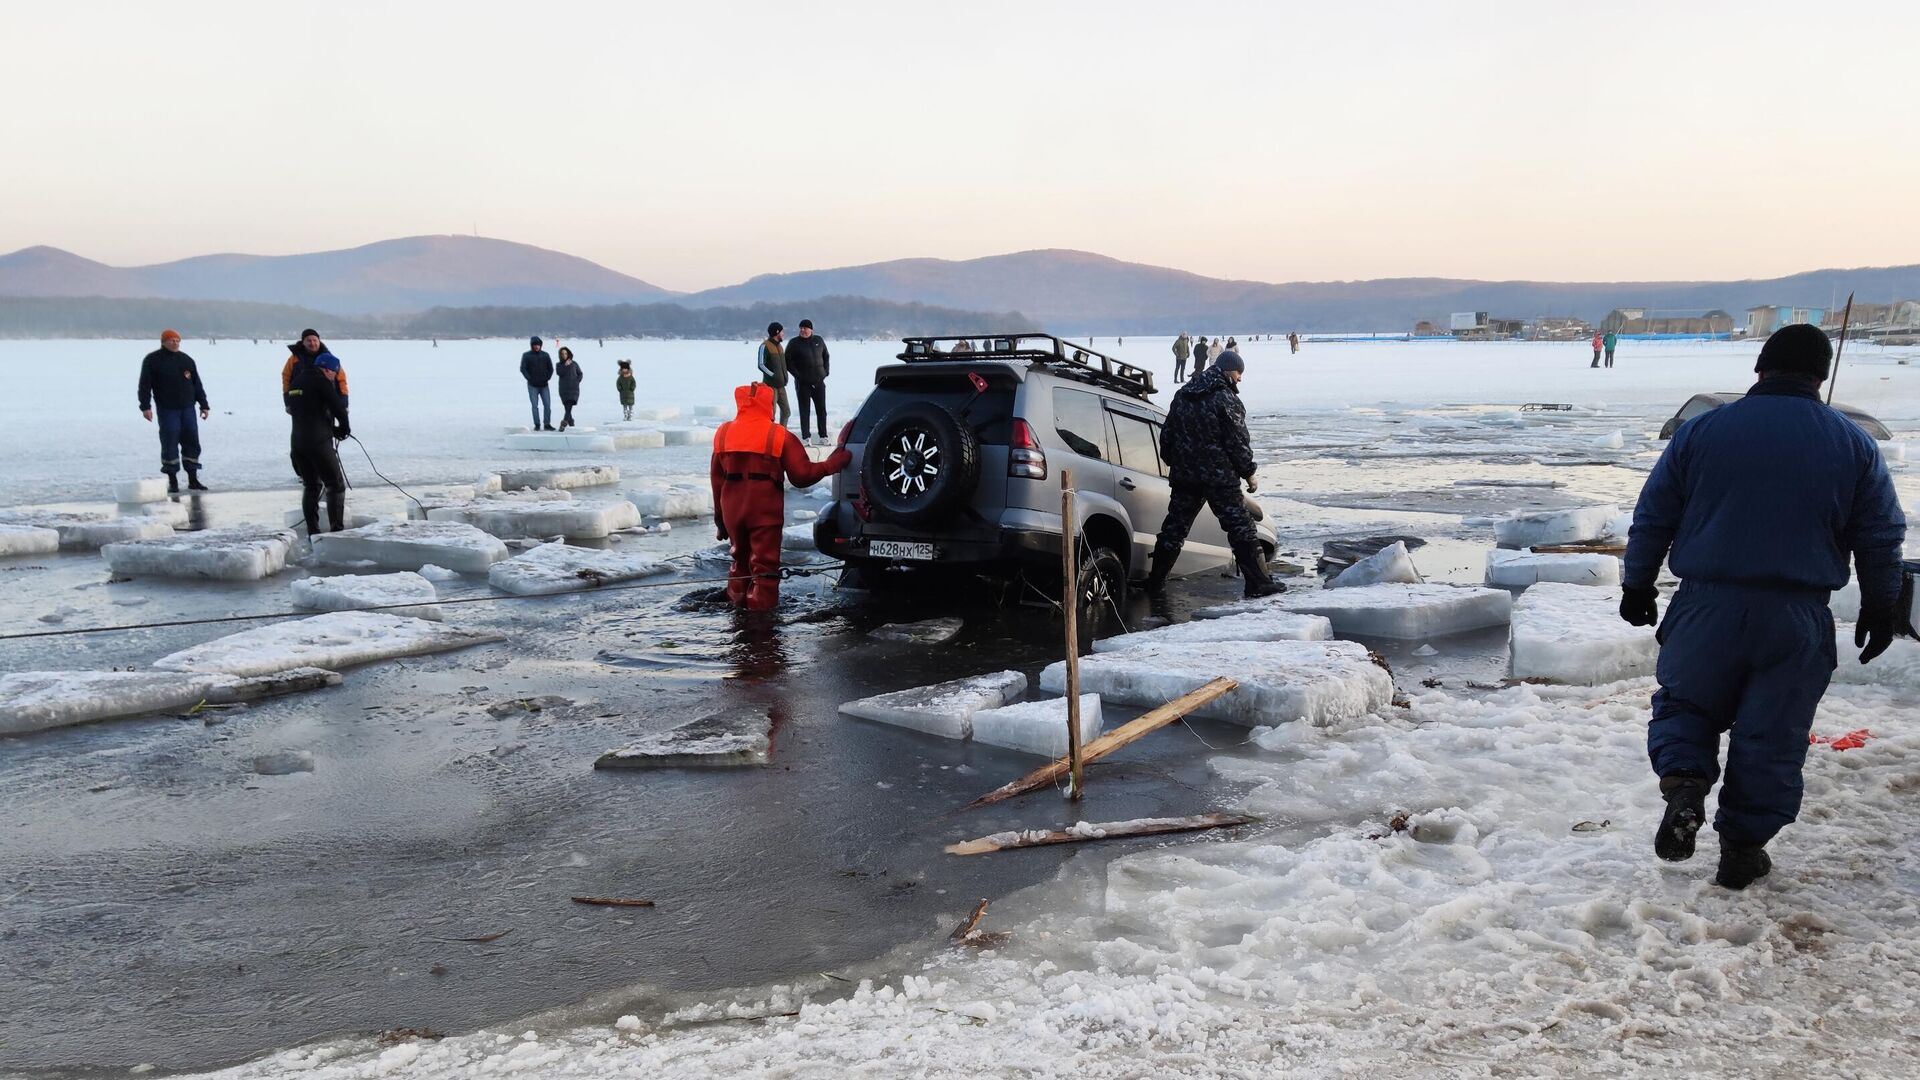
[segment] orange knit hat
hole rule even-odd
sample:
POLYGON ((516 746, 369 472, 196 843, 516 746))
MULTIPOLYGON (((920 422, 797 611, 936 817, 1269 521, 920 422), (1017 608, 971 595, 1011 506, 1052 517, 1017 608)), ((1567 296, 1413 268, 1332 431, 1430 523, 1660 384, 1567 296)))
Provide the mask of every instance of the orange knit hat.
POLYGON ((169 339, 177 341, 181 340, 181 335, 176 331, 171 329, 167 329, 162 332, 161 339, 162 343, 169 339))

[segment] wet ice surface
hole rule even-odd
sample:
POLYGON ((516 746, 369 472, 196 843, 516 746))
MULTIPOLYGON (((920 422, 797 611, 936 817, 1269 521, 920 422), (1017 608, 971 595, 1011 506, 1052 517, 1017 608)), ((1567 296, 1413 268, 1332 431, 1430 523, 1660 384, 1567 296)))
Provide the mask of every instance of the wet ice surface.
MULTIPOLYGON (((1727 953, 1833 939, 1839 953, 1912 930, 1881 892, 1920 887, 1910 862, 1882 848, 1751 919, 1725 900, 1682 931, 1699 875, 1659 877, 1640 851, 1651 805, 1639 735, 1647 686, 1507 689, 1507 628, 1404 641, 1371 640, 1413 708, 1320 733, 1287 726, 1264 735, 1204 719, 1148 737, 1093 770, 1088 800, 1076 808, 1045 792, 956 818, 955 807, 1034 766, 1034 757, 838 717, 839 702, 1011 667, 1033 678, 1060 653, 1046 610, 994 610, 965 595, 869 602, 799 581, 772 633, 679 598, 714 568, 684 559, 670 588, 443 606, 448 625, 504 634, 507 643, 350 669, 341 686, 187 719, 163 715, 0 740, 0 936, 0 1069, 225 1063, 309 1041, 403 1027, 543 1033, 528 1049, 603 1075, 636 1063, 587 1051, 625 1013, 669 1034, 642 1064, 661 1075, 738 1071, 797 1052, 753 1043, 790 1023, 676 1027, 783 999, 754 985, 800 982, 830 1000, 852 989, 815 973, 872 978, 893 1004, 856 996, 803 1040, 826 1062, 870 1061, 920 1026, 930 1071, 972 1076, 1007 1067, 1008 1016, 1040 1018, 1008 1043, 1090 1055, 1088 1076, 1185 1067, 1212 1054, 1268 1063, 1327 1037, 1351 1061, 1410 1047, 1429 1064, 1582 1045, 1632 1048, 1641 987, 1679 985, 1721 1016, 1727 953), (1268 819, 1245 844, 1205 836, 948 860, 940 845, 996 831, 1236 808, 1268 819), (770 762, 734 769, 592 770, 596 757, 715 713, 766 718, 770 762), (1008 953, 937 964, 957 989, 921 992, 943 931, 981 896, 998 897, 989 926, 1017 931, 1008 953), (1616 820, 1595 838, 1608 879, 1528 861, 1572 817, 1616 820), (956 615, 967 621, 948 645, 874 640, 876 627, 956 615), (1424 1036, 1394 1025, 1409 1000, 1460 1014, 1424 1036), (1608 796, 1528 785, 1575 762, 1608 796), (655 909, 585 909, 566 901, 579 893, 654 898, 655 909), (1366 840, 1396 810, 1413 811, 1418 839, 1366 840), (1455 932, 1500 948, 1460 957, 1440 948, 1455 932), (1666 942, 1644 972, 1625 959, 1648 934, 1666 942), (1332 1027, 1380 1023, 1385 1035, 1342 1043, 1332 1027), (1250 989, 1271 1013, 1241 1015, 1228 1005, 1250 989), (1306 1034, 1262 1027, 1278 1014, 1310 1025, 1306 1034), (1841 926, 1851 906, 1873 911, 1873 923, 1841 926)), ((1246 348, 1263 502, 1285 558, 1311 569, 1324 541, 1379 534, 1425 538, 1412 557, 1426 580, 1479 585, 1499 516, 1633 500, 1658 447, 1644 440, 1689 392, 1744 387, 1751 349, 1682 346, 1601 382, 1534 349, 1309 345, 1300 357, 1246 348), (1520 413, 1533 400, 1581 404, 1568 414, 1520 413)), ((335 343, 355 373, 357 427, 385 472, 415 490, 580 459, 500 450, 502 425, 523 421, 514 343, 335 343)), ((283 610, 296 566, 268 583, 109 579, 95 552, 0 557, 12 630, 283 610)), ((56 462, 30 452, 29 393, 0 400, 1 506, 53 500, 152 470, 152 432, 124 402, 73 418, 110 434, 72 444, 56 462)), ((228 490, 285 484, 284 416, 254 353, 230 342, 193 351, 210 381, 209 480, 228 490)), ((626 498, 676 530, 587 542, 630 555, 671 558, 709 546, 703 450, 690 435, 675 446, 591 456, 621 467, 621 481, 576 498, 626 498)), ((246 623, 0 644, 0 671, 126 668, 243 628, 246 623)), ((1886 792, 1902 781, 1914 689, 1878 667, 1849 677, 1822 722, 1891 732, 1854 754, 1886 792)), ((727 372, 751 368, 750 344, 610 343, 602 356, 633 355, 677 405, 726 400, 727 372)), ((1916 373, 1864 349, 1849 398, 1903 431, 1920 421, 1916 373)), ((188 529, 277 521, 298 497, 286 489, 156 503, 188 529)), ((398 1074, 471 1076, 496 1048, 492 1035, 387 1051, 398 1074)), ((841 422, 885 348, 837 341, 832 420, 841 422)), ((130 376, 144 345, 60 342, 71 369, 130 376)), ((1179 582, 1165 617, 1236 598, 1238 581, 1205 574, 1179 582)), ((355 511, 404 512, 348 446, 355 511)), ((441 602, 488 594, 484 559, 465 575, 431 575, 441 602)), ((1858 845, 1845 820, 1812 820, 1793 853, 1804 869, 1828 834, 1858 845)), ((1920 1001, 1903 951, 1873 981, 1920 1001)), ((1159 364, 1166 342, 1138 338, 1120 355, 1159 364)), ((1815 772, 1809 795, 1854 784, 1847 775, 1815 772)), ((1880 998, 1855 1026, 1884 1030, 1880 998)), ((1109 729, 1141 710, 1107 703, 1109 729)), ((1778 1022, 1811 1033, 1796 1005, 1778 1022)), ((110 503, 56 507, 112 515, 110 503)))

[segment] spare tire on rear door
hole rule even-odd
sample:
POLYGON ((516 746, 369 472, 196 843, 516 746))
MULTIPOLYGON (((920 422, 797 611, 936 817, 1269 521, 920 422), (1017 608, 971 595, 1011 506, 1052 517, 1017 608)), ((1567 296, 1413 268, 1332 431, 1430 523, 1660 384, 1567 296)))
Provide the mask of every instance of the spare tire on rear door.
POLYGON ((897 406, 876 424, 865 445, 861 476, 868 501, 878 519, 907 527, 938 523, 968 504, 979 479, 979 444, 974 432, 948 408, 934 402, 912 401, 897 406))

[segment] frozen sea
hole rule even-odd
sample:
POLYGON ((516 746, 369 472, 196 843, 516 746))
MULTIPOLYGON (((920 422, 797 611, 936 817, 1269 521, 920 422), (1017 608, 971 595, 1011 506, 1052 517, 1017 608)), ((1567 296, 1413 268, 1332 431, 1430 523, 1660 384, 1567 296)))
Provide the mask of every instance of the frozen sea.
MULTIPOLYGON (((872 601, 801 580, 771 632, 681 598, 711 572, 692 559, 659 590, 448 607, 449 623, 504 634, 506 644, 350 670, 343 686, 208 716, 144 718, 0 740, 0 1071, 114 1076, 141 1065, 251 1077, 686 1076, 1256 1076, 1911 1075, 1920 1064, 1920 865, 1909 827, 1920 793, 1920 645, 1906 641, 1870 669, 1845 660, 1815 732, 1872 731, 1862 748, 1811 753, 1807 812, 1776 846, 1776 876, 1741 896, 1711 887, 1712 839, 1693 864, 1664 866, 1646 848, 1660 803, 1643 756, 1649 679, 1598 686, 1509 684, 1505 630, 1369 645, 1389 662, 1405 706, 1327 728, 1248 729, 1197 720, 1142 741, 1094 772, 1082 807, 1042 793, 973 815, 953 812, 1033 759, 844 719, 834 711, 846 699, 1006 667, 1033 675, 1059 655, 1051 613, 964 594, 872 601), (774 729, 773 764, 738 772, 594 773, 599 752, 697 716, 759 718, 774 729), (1051 848, 956 860, 939 846, 991 831, 1225 809, 1263 819, 1231 835, 1051 848), (966 624, 951 648, 870 639, 878 624, 952 614, 966 624), (981 896, 994 899, 985 927, 1012 935, 996 949, 952 951, 945 933, 981 896), (314 772, 262 777, 248 763, 271 751, 310 751, 314 772), (657 909, 580 909, 577 893, 654 897, 657 909)), ((1431 580, 1477 583, 1498 514, 1598 502, 1629 506, 1660 445, 1650 435, 1691 392, 1745 388, 1757 344, 1624 342, 1614 370, 1589 370, 1585 343, 1309 342, 1297 356, 1265 340, 1242 346, 1264 504, 1287 560, 1310 569, 1325 540, 1394 533, 1425 539, 1412 558, 1431 580)), ((599 499, 704 474, 699 447, 551 455, 502 451, 504 431, 527 421, 515 342, 331 342, 353 380, 354 426, 386 476, 415 489, 503 468, 606 461, 624 473, 599 499)), ((110 484, 154 472, 154 439, 133 401, 142 342, 5 342, 0 505, 110 510, 110 484)), ((215 408, 203 431, 211 495, 179 504, 192 527, 275 521, 294 503, 276 382, 284 345, 191 341, 215 408)), ((260 584, 111 581, 97 554, 0 559, 10 631, 280 610, 300 566, 260 584)), ((642 408, 723 404, 752 369, 753 342, 582 342, 585 425, 615 418, 614 360, 634 359, 642 408)), ((235 629, 208 625, 0 643, 0 670, 134 667, 235 629)), ((1920 368, 1905 351, 1849 346, 1837 397, 1880 416, 1904 441, 1920 430, 1920 368)), ((895 345, 836 341, 829 418, 837 431, 895 345)), ((678 558, 711 543, 710 521, 681 521, 609 546, 678 558)), ((1133 622, 1231 598, 1238 582, 1206 575, 1184 580, 1170 611, 1129 608, 1133 622)), ((404 503, 347 447, 355 509, 397 513, 404 503)), ((1100 337, 1094 345, 1171 378, 1169 339, 1100 337)), ((438 583, 442 600, 488 595, 482 578, 438 583)), ((1920 481, 1895 462, 1903 502, 1920 505, 1920 481)))

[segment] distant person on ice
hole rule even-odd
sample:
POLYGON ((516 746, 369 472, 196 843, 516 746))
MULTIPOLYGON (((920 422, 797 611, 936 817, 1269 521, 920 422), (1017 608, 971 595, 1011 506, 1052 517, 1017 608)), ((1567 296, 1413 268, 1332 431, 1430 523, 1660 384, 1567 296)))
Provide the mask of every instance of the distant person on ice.
POLYGON ((563 417, 559 429, 563 431, 572 426, 577 426, 572 414, 572 409, 579 401, 583 372, 575 360, 572 350, 568 347, 563 346, 558 349, 558 363, 555 369, 555 378, 558 384, 559 395, 563 408, 563 417))
POLYGON ((1240 492, 1241 482, 1249 493, 1256 491, 1256 468, 1237 387, 1244 373, 1244 363, 1236 352, 1222 352, 1210 369, 1197 374, 1174 395, 1162 433, 1162 453, 1170 474, 1171 500, 1154 548, 1147 588, 1152 594, 1162 591, 1202 505, 1209 507, 1227 534, 1244 580, 1245 595, 1250 598, 1272 595, 1286 590, 1269 575, 1252 516, 1247 511, 1240 492))
POLYGON ((1196 377, 1206 370, 1210 349, 1206 338, 1202 336, 1196 342, 1193 348, 1193 369, 1191 374, 1196 377))
POLYGON ((786 346, 785 355, 788 373, 793 381, 803 444, 814 445, 809 426, 810 403, 817 420, 819 446, 827 442, 825 382, 830 373, 830 354, 824 339, 816 335, 810 319, 802 319, 799 324, 799 336, 786 346))
POLYGON ((1590 367, 1595 369, 1599 368, 1602 355, 1604 339, 1602 333, 1595 331, 1591 341, 1593 353, 1592 360, 1590 367))
POLYGON ((542 338, 535 336, 530 338, 530 349, 523 354, 520 364, 520 372, 526 382, 532 417, 532 431, 554 431, 551 421, 551 396, 549 387, 554 371, 552 361, 542 349, 542 338))
POLYGON ((169 493, 179 493, 178 474, 183 464, 188 477, 188 490, 208 491, 198 480, 201 450, 197 422, 209 418, 210 408, 194 358, 179 350, 181 336, 170 328, 161 335, 161 347, 144 357, 137 388, 140 413, 149 423, 157 420, 161 451, 161 470, 167 477, 169 493))
POLYGON ((340 362, 328 350, 314 329, 304 330, 300 341, 288 345, 290 354, 282 370, 283 402, 291 421, 290 459, 303 487, 302 511, 309 537, 319 534, 319 500, 323 488, 326 494, 328 531, 339 531, 344 527, 346 482, 335 444, 351 436, 348 414, 348 382, 340 362))
POLYGON ((1617 331, 1609 331, 1604 336, 1603 341, 1605 368, 1611 369, 1614 365, 1614 355, 1618 340, 1617 331))
POLYGON ((789 376, 783 345, 784 327, 778 321, 768 324, 767 337, 759 347, 757 354, 757 366, 762 382, 775 392, 779 422, 783 427, 789 423, 791 412, 786 388, 789 376))
POLYGON ((1660 649, 1647 746, 1667 806, 1654 840, 1660 858, 1680 862, 1693 856, 1706 794, 1721 774, 1720 738, 1729 735, 1715 826, 1721 839, 1717 884, 1742 890, 1772 869, 1765 845, 1799 814, 1803 769, 1814 713, 1836 666, 1835 628, 1828 595, 1847 583, 1849 556, 1857 571, 1862 604, 1853 639, 1864 665, 1888 649, 1897 627, 1905 520, 1884 462, 1872 436, 1821 401, 1818 389, 1829 375, 1833 350, 1823 330, 1794 324, 1777 331, 1764 344, 1755 367, 1760 379, 1740 400, 1695 418, 1679 428, 1648 478, 1635 511, 1625 561, 1621 618, 1635 626, 1658 622, 1655 582, 1664 558, 1681 583, 1658 630, 1660 649))
POLYGON ((1192 342, 1188 333, 1183 332, 1173 341, 1172 350, 1176 362, 1175 371, 1175 382, 1181 382, 1185 380, 1186 369, 1189 359, 1192 354, 1192 342))
POLYGON ((1298 354, 1300 343, 1300 339, 1297 332, 1290 332, 1287 337, 1291 354, 1298 354))
POLYGON ((852 461, 849 451, 839 447, 820 463, 811 461, 797 438, 774 420, 775 390, 762 382, 736 388, 737 416, 716 430, 710 470, 718 539, 732 542, 732 559, 726 592, 730 604, 753 611, 769 611, 777 606, 785 508, 785 481, 805 488, 838 472, 852 461))
POLYGON ((618 372, 616 380, 616 387, 623 410, 623 418, 628 421, 632 420, 637 384, 631 368, 631 360, 618 360, 618 372))

